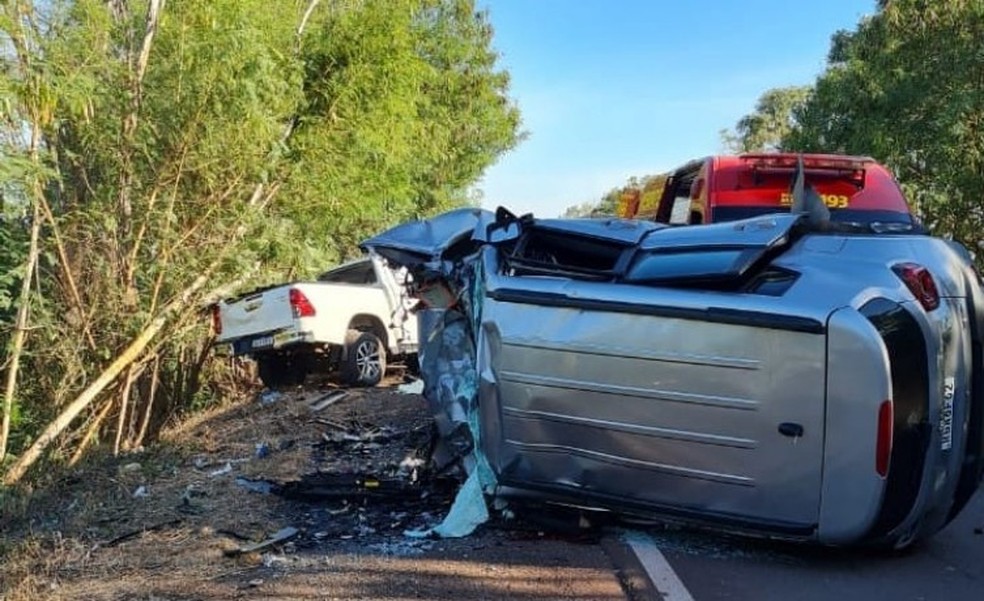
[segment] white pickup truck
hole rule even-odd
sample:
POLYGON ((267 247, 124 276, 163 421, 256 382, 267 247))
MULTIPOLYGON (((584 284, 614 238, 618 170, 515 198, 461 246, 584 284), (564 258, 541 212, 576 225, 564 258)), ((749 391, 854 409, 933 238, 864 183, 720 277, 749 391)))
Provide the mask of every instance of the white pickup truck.
POLYGON ((402 293, 404 272, 390 268, 382 258, 371 255, 335 268, 321 275, 316 282, 298 282, 255 291, 217 304, 213 307, 213 326, 217 353, 236 356, 247 355, 257 360, 260 379, 270 388, 301 384, 309 373, 339 371, 345 383, 358 386, 376 386, 384 375, 388 357, 417 353, 418 338, 416 320, 409 315, 410 300, 402 293))

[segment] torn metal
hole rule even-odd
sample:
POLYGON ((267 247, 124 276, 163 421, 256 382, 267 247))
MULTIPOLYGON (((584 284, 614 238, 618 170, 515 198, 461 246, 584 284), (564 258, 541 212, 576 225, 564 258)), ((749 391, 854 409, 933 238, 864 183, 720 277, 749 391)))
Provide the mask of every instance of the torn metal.
POLYGON ((831 228, 821 214, 776 214, 728 223, 682 227, 614 219, 543 219, 468 208, 394 228, 365 242, 363 247, 412 272, 411 294, 417 298, 424 392, 441 436, 434 458, 439 467, 462 466, 469 477, 437 535, 464 536, 487 515, 485 500, 527 497, 634 514, 670 516, 786 538, 844 544, 865 541, 900 545, 938 530, 962 508, 982 474, 982 362, 978 354, 984 302, 976 276, 952 243, 920 235, 875 234, 869 229, 831 228), (884 420, 886 402, 897 413, 895 423, 884 420))

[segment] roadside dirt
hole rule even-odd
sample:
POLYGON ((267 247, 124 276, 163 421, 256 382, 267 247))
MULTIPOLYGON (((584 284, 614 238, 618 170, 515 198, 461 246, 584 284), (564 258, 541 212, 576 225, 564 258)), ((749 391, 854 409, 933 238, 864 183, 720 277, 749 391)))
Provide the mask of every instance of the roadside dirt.
POLYGON ((144 452, 118 457, 95 457, 75 469, 51 476, 51 483, 39 492, 6 502, 0 509, 0 600, 9 601, 32 599, 154 600, 283 599, 625 599, 610 559, 592 537, 558 537, 518 523, 491 523, 466 539, 436 540, 408 537, 405 532, 435 525, 447 511, 454 494, 453 482, 429 478, 420 468, 430 440, 430 421, 422 397, 399 393, 393 385, 370 390, 339 391, 326 384, 277 395, 267 394, 205 415, 169 433, 164 442, 144 452), (247 549, 280 533, 285 539, 258 549, 247 549))

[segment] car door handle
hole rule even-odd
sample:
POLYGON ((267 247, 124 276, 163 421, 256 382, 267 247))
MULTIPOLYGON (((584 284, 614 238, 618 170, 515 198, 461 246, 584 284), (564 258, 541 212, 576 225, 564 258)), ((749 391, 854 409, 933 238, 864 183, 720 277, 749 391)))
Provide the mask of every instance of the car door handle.
POLYGON ((795 423, 785 422, 778 425, 778 429, 779 433, 785 436, 795 438, 803 437, 804 429, 802 425, 795 423))

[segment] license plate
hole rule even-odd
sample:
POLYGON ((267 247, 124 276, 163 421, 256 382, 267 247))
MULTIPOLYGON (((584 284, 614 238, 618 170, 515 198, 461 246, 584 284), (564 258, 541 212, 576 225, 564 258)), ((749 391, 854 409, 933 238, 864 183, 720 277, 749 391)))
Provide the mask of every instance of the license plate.
POLYGON ((955 389, 955 380, 952 376, 944 379, 943 404, 940 418, 941 446, 941 450, 950 450, 952 446, 953 405, 955 389))
MULTIPOLYGON (((824 194, 820 194, 820 196, 825 205, 830 208, 848 208, 850 204, 850 199, 847 195, 824 194)), ((785 192, 780 195, 780 205, 785 206, 789 206, 792 204, 793 198, 792 194, 788 192, 785 192)))
POLYGON ((258 338, 254 339, 251 343, 251 348, 263 348, 270 347, 274 345, 274 336, 265 336, 258 338))

